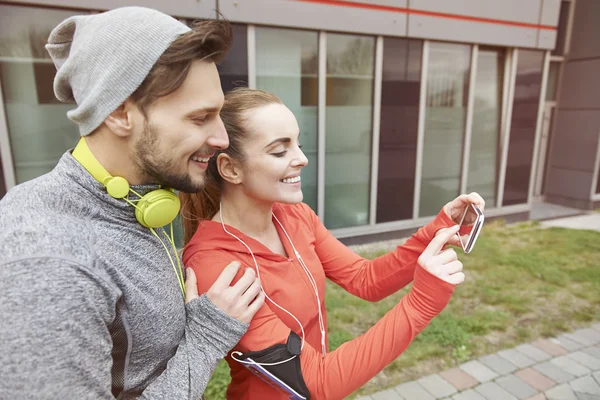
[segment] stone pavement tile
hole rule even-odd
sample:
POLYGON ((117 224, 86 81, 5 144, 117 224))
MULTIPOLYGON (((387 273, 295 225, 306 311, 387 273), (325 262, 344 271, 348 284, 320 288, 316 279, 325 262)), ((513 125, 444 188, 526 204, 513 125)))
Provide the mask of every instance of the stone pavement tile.
POLYGON ((550 339, 550 341, 556 343, 560 345, 569 351, 574 351, 587 346, 584 346, 578 342, 572 340, 564 335, 561 335, 556 338, 550 339))
POLYGON ((580 351, 584 351, 583 352, 590 355, 595 358, 600 360, 600 347, 596 346, 590 346, 592 347, 585 348, 580 351))
POLYGON ((551 358, 553 356, 530 344, 522 344, 524 345, 517 346, 516 349, 530 358, 537 362, 545 361, 551 358))
POLYGON ((565 336, 586 346, 590 346, 596 344, 600 342, 600 335, 596 333, 596 331, 592 329, 580 329, 571 333, 565 334, 565 336))
POLYGON ((527 356, 520 352, 514 349, 507 350, 499 351, 498 355, 503 358, 509 361, 513 364, 520 368, 528 367, 536 363, 536 362, 527 356))
POLYGON ((563 355, 568 353, 568 351, 560 345, 556 343, 551 342, 545 339, 540 339, 532 343, 532 344, 540 349, 553 356, 558 356, 563 355))
POLYGON ((538 391, 513 374, 511 374, 497 379, 495 382, 500 386, 513 395, 519 399, 524 399, 528 397, 532 396, 538 393, 538 391))
POLYGON ((600 323, 598 323, 593 325, 592 324, 592 328, 600 332, 600 323))
POLYGON ((600 370, 599 372, 595 372, 592 376, 596 379, 597 383, 600 384, 600 370))
POLYGON ((459 368, 452 368, 454 369, 447 370, 440 373, 440 376, 450 383, 458 390, 464 390, 474 386, 478 384, 478 381, 471 376, 464 372, 459 368))
POLYGON ((540 393, 526 399, 527 400, 546 400, 546 398, 544 394, 542 393, 540 393))
POLYGON ((374 397, 366 395, 368 396, 362 396, 355 399, 356 400, 373 400, 373 398, 374 397))
POLYGON ((588 374, 591 372, 587 367, 583 366, 575 361, 572 360, 566 356, 561 356, 553 359, 549 362, 555 365, 567 372, 578 377, 584 375, 588 374))
POLYGON ((600 400, 600 396, 596 395, 592 395, 583 393, 576 393, 578 400, 600 400))
POLYGON ((449 396, 458 392, 455 387, 451 385, 448 381, 444 380, 441 376, 437 374, 433 374, 422 378, 417 381, 426 389, 426 390, 437 398, 441 398, 449 396))
POLYGON ((497 384, 493 382, 488 382, 475 387, 475 391, 484 396, 488 400, 515 400, 516 398, 506 391, 501 387, 497 384))
POLYGON ((462 370, 480 382, 486 382, 496 378, 498 375, 497 373, 488 368, 479 361, 471 361, 460 365, 460 369, 462 370))
POLYGON ((544 392, 548 400, 578 400, 571 388, 568 384, 563 384, 544 392))
POLYGON ((592 376, 586 376, 573 381, 569 383, 572 389, 577 393, 582 393, 600 396, 600 387, 592 376))
POLYGON ((394 390, 400 394, 401 398, 409 400, 435 400, 435 398, 424 389, 418 382, 413 381, 406 383, 402 384, 395 387, 394 390))
POLYGON ((515 371, 519 368, 507 360, 495 354, 482 357, 478 360, 486 366, 493 370, 500 375, 504 375, 515 371))
POLYGON ((571 353, 566 356, 567 357, 590 369, 590 370, 595 371, 600 370, 600 359, 592 356, 582 351, 576 351, 578 352, 571 353))
POLYGON ((388 389, 388 390, 381 391, 371 395, 372 400, 405 400, 401 397, 399 393, 392 389, 388 389))
POLYGON ((471 389, 464 391, 452 397, 452 400, 487 400, 483 396, 471 389))
POLYGON ((545 376, 554 381, 560 383, 564 383, 576 378, 575 376, 565 371, 558 366, 549 362, 539 364, 533 367, 536 370, 541 373, 545 376))
POLYGON ((548 378, 537 371, 531 368, 527 368, 519 371, 514 374, 528 384, 539 391, 544 391, 550 388, 557 383, 548 378))

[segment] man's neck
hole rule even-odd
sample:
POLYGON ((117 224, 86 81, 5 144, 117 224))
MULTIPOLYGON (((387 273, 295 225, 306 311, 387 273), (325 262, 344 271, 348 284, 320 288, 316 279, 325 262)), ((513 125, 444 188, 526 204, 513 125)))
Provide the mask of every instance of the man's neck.
POLYGON ((113 176, 120 176, 126 179, 130 185, 135 185, 148 184, 140 176, 132 160, 127 139, 119 137, 113 134, 100 130, 85 138, 90 150, 102 166, 113 176))

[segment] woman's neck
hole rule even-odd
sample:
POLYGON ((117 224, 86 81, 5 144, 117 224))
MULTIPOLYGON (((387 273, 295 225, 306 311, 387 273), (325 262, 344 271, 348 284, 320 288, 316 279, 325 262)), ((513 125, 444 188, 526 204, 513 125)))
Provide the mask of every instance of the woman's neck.
POLYGON ((244 193, 223 193, 221 200, 221 209, 212 220, 221 222, 221 218, 225 224, 232 226, 247 235, 260 241, 271 232, 274 227, 272 219, 273 214, 272 209, 273 203, 267 203, 256 201, 247 197, 244 193))

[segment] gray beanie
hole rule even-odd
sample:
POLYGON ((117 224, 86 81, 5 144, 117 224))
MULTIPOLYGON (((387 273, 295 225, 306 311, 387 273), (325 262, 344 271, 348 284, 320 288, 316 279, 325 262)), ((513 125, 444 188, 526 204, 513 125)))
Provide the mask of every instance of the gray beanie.
POLYGON ((167 15, 155 10, 141 7, 123 7, 99 14, 74 16, 63 21, 51 32, 46 47, 57 69, 57 73, 54 82, 54 91, 57 98, 64 102, 75 101, 78 107, 67 112, 67 116, 78 125, 82 136, 88 135, 95 129, 140 86, 158 59, 174 40, 184 33, 190 30, 186 25, 167 15))

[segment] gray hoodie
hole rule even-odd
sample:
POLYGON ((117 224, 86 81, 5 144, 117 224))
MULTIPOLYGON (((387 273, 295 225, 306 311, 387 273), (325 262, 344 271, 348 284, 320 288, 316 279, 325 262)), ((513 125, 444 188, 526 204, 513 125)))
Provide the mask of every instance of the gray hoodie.
MULTIPOLYGON (((136 221, 133 208, 124 201, 114 199, 67 151, 52 172, 11 189, 0 202, 0 399, 96 399, 117 397, 123 399, 199 399, 217 364, 245 333, 248 326, 230 317, 213 305, 205 295, 185 305, 174 269, 161 242, 136 221)), ((133 188, 143 195, 156 186, 139 186, 133 188)), ((158 233, 171 251, 165 232, 159 228, 158 233)))

